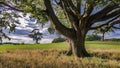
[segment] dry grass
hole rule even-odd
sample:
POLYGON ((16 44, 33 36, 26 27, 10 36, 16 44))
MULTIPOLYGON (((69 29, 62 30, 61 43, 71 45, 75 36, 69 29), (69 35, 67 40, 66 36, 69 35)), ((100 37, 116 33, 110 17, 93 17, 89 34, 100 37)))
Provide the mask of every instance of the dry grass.
POLYGON ((94 55, 94 57, 78 58, 71 56, 65 56, 64 54, 60 54, 58 53, 64 50, 50 49, 52 50, 8 50, 0 51, 0 68, 120 68, 120 50, 118 49, 109 49, 111 50, 107 49, 88 49, 88 51, 94 55))

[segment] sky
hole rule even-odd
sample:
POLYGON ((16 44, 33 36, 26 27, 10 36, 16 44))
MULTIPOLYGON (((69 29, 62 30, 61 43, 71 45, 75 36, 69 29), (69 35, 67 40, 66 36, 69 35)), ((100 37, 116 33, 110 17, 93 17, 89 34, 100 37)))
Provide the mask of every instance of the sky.
POLYGON ((47 30, 50 25, 50 22, 47 22, 42 28, 42 25, 40 24, 36 24, 36 20, 32 18, 29 18, 30 14, 29 13, 24 17, 22 13, 19 13, 20 16, 22 16, 22 19, 21 17, 19 18, 18 19, 20 23, 21 24, 17 24, 16 30, 13 32, 9 33, 9 28, 5 29, 4 28, 4 33, 8 34, 6 35, 8 36, 12 39, 11 40, 5 39, 3 39, 3 42, 7 42, 22 43, 30 43, 31 44, 36 42, 34 41, 33 40, 33 39, 28 36, 32 30, 36 28, 36 29, 40 29, 40 32, 43 33, 43 37, 40 41, 40 43, 51 43, 53 39, 58 37, 56 33, 52 34, 49 33, 48 30, 47 30))
MULTIPOLYGON (((9 41, 10 40, 4 39, 4 42, 9 42, 22 43, 31 43, 31 44, 36 42, 32 40, 33 39, 28 37, 28 36, 33 29, 38 27, 40 25, 33 24, 29 24, 25 26, 20 27, 22 26, 18 27, 17 26, 15 32, 8 33, 8 30, 9 29, 4 30, 5 32, 6 34, 7 32, 7 35, 11 38, 13 39, 9 41)), ((47 28, 49 25, 49 23, 47 24, 42 28, 41 26, 40 31, 41 32, 43 33, 43 37, 41 41, 39 42, 42 43, 51 43, 54 38, 57 38, 57 34, 50 34, 47 29, 47 28)))
MULTIPOLYGON (((13 40, 8 41, 10 40, 4 39, 3 42, 7 42, 22 43, 31 43, 31 44, 36 42, 32 40, 33 39, 28 37, 28 36, 33 29, 35 28, 39 28, 41 30, 39 31, 43 33, 43 37, 41 41, 39 42, 42 43, 51 43, 51 42, 53 39, 58 37, 58 35, 56 33, 52 34, 49 33, 48 30, 47 30, 50 25, 51 25, 50 22, 46 23, 43 28, 41 25, 35 24, 36 22, 36 20, 32 18, 29 18, 30 14, 29 13, 24 17, 22 14, 23 13, 20 13, 18 14, 22 16, 22 18, 18 18, 18 19, 21 24, 19 24, 16 28, 15 32, 13 32, 9 33, 9 29, 5 29, 4 32, 13 40)), ((106 32, 105 37, 106 39, 113 38, 120 38, 120 30, 116 30, 113 34, 113 32, 107 33, 106 32)), ((91 31, 89 31, 88 34, 91 34, 91 31)))
MULTIPOLYGON (((11 39, 12 37, 12 40, 8 41, 10 40, 4 39, 4 42, 8 42, 21 43, 28 43, 32 44, 36 42, 32 40, 33 39, 28 37, 28 36, 33 29, 35 28, 39 28, 41 30, 39 31, 43 33, 43 37, 41 41, 39 42, 42 43, 51 43, 53 39, 58 37, 58 35, 54 33, 55 34, 50 34, 47 29, 48 29, 49 25, 50 27, 50 22, 46 23, 42 29, 41 25, 37 25, 36 26, 35 21, 30 21, 30 23, 27 19, 26 21, 27 17, 23 18, 20 18, 21 25, 17 27, 16 28, 15 32, 8 33, 8 29, 4 30, 11 39)), ((113 34, 113 32, 107 33, 106 32, 105 37, 106 39, 111 38, 120 38, 120 30, 116 30, 113 34)), ((91 31, 89 31, 88 34, 91 34, 91 31)))

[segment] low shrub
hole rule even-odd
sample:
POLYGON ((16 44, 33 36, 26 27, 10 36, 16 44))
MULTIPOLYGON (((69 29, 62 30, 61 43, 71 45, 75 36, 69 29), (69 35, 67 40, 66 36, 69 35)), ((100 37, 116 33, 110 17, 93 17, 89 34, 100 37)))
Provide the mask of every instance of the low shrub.
POLYGON ((96 41, 101 40, 101 36, 92 34, 93 35, 87 35, 86 40, 87 41, 96 41))
POLYGON ((56 38, 51 42, 53 43, 64 42, 66 40, 64 38, 58 37, 60 38, 56 38))

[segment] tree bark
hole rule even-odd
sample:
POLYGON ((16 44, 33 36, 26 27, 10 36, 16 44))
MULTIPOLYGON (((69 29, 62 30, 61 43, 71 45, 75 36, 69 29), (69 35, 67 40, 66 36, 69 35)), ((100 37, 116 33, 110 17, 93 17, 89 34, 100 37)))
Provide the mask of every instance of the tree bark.
POLYGON ((72 45, 72 51, 73 55, 77 56, 78 57, 86 57, 90 56, 86 50, 85 47, 84 42, 85 44, 85 42, 81 40, 77 41, 79 40, 73 40, 71 41, 72 45), (80 41, 80 42, 79 43, 79 41, 80 41))
POLYGON ((69 48, 67 52, 66 51, 66 55, 71 56, 72 54, 72 44, 70 39, 67 39, 67 41, 69 44, 69 48))
POLYGON ((82 38, 78 38, 70 39, 69 41, 70 47, 67 53, 68 57, 70 55, 73 55, 79 57, 89 57, 90 56, 87 51, 85 47, 85 37, 83 36, 79 36, 82 38))
POLYGON ((105 33, 103 33, 102 37, 102 41, 104 41, 104 37, 105 33))
POLYGON ((36 39, 36 44, 40 44, 39 43, 38 41, 40 40, 36 39))

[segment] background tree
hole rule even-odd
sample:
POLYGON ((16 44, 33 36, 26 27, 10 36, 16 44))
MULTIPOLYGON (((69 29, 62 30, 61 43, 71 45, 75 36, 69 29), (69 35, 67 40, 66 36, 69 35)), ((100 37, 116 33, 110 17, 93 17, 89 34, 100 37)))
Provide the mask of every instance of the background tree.
POLYGON ((101 36, 100 36, 96 34, 91 34, 93 35, 87 35, 86 37, 86 41, 97 41, 101 40, 101 36))
POLYGON ((57 38, 56 38, 51 42, 54 43, 65 42, 67 40, 65 38, 59 37, 57 38))
POLYGON ((93 32, 96 34, 101 33, 102 35, 102 36, 101 40, 104 41, 105 34, 109 32, 114 32, 115 29, 112 27, 107 28, 107 26, 105 27, 99 28, 93 32))
POLYGON ((39 39, 40 41, 42 37, 42 33, 39 32, 39 29, 34 29, 29 36, 29 37, 34 38, 32 39, 36 41, 36 45, 37 44, 39 43, 39 39))
POLYGON ((67 53, 71 52, 70 53, 76 56, 81 57, 89 56, 88 52, 86 51, 85 44, 85 38, 87 33, 91 30, 95 30, 99 28, 101 28, 105 26, 110 27, 115 27, 117 28, 116 24, 120 24, 120 19, 117 18, 120 17, 120 1, 118 0, 84 0, 36 0, 38 1, 34 0, 10 0, 14 2, 11 3, 16 3, 16 7, 20 6, 19 7, 19 9, 24 9, 25 11, 23 12, 29 12, 31 13, 31 17, 35 17, 37 19, 41 22, 44 21, 44 22, 49 19, 56 30, 66 37, 70 40, 70 48, 67 53), (63 24, 66 23, 70 25, 71 26, 67 26, 63 24), (99 26, 95 25, 98 24, 100 22, 102 22, 99 26), (62 20, 65 19, 65 22, 62 20), (103 22, 103 21, 107 21, 108 22, 103 22))

